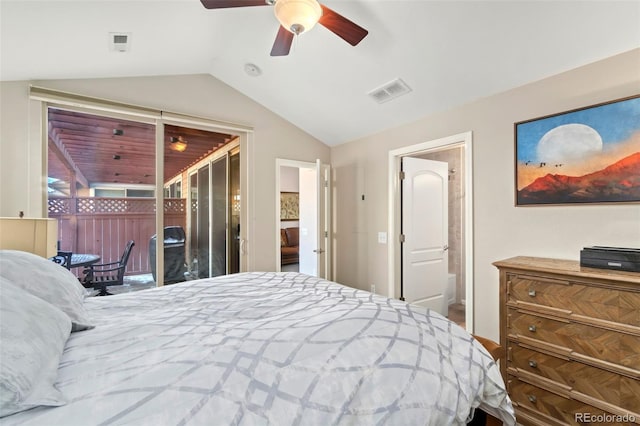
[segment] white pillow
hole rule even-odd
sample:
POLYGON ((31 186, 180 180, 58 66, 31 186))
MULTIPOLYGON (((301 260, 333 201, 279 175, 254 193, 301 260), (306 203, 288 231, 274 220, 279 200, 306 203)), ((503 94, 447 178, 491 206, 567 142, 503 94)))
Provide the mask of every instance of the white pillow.
POLYGON ((5 416, 41 405, 56 406, 62 405, 66 402, 63 396, 53 385, 56 380, 60 359, 71 330, 71 322, 68 316, 58 308, 32 295, 0 276, 0 418, 5 416))
POLYGON ((77 331, 92 328, 83 305, 86 291, 76 277, 68 270, 60 265, 49 260, 31 253, 12 250, 0 250, 0 276, 6 279, 35 296, 57 307, 67 314, 73 323, 72 331, 77 331))

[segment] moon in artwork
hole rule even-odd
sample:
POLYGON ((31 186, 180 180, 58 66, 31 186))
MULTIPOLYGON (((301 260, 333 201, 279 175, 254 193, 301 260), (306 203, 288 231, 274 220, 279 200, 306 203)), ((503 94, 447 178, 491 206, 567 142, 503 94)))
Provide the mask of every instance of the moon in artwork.
POLYGON ((568 163, 572 160, 585 159, 595 154, 601 153, 603 146, 602 138, 598 132, 590 126, 575 123, 558 126, 547 132, 540 140, 537 147, 538 158, 541 162, 554 163, 568 163))

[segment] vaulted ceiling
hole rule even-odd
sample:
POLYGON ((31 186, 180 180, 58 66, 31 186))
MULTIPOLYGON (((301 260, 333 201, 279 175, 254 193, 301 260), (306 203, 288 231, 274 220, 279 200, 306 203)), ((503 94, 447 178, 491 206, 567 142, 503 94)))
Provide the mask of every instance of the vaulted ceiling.
MULTIPOLYGON (((49 177, 61 180, 67 184, 75 180, 79 186, 87 187, 97 183, 114 183, 124 185, 137 184, 155 185, 155 129, 154 125, 57 109, 50 109, 48 115, 49 155, 48 160, 49 177)), ((218 133, 169 125, 165 125, 164 172, 164 181, 168 180, 235 139, 234 135, 218 133), (178 137, 187 143, 186 149, 181 152, 172 149, 178 137)))
POLYGON ((269 57, 279 25, 271 7, 242 7, 206 10, 199 0, 0 0, 0 79, 5 80, 43 80, 209 73, 329 145, 335 145, 387 129, 626 51, 640 47, 640 2, 636 0, 567 1, 523 0, 503 1, 481 0, 327 0, 322 3, 370 31, 355 48, 320 25, 295 39, 289 56, 269 57), (411 88, 408 93, 384 104, 376 103, 367 93, 399 77, 411 88), (126 53, 112 52, 109 47, 110 33, 129 33, 131 45, 126 53))

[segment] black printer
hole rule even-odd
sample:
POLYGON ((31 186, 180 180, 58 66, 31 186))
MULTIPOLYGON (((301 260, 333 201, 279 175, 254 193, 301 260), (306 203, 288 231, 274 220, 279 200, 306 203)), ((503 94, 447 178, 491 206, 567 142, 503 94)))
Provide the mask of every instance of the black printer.
POLYGON ((625 248, 600 246, 584 247, 580 253, 580 266, 606 269, 610 269, 635 272, 640 272, 640 248, 625 248))

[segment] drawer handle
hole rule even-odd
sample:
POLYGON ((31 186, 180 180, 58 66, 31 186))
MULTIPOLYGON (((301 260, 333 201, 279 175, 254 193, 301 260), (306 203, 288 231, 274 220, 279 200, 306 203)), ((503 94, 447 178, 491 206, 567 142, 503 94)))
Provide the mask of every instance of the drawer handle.
POLYGON ((528 295, 531 297, 535 297, 536 296, 536 292, 535 289, 529 289, 528 291, 528 295))
POLYGON ((537 329, 535 325, 530 325, 528 328, 529 331, 532 332, 536 332, 537 329))
POLYGON ((536 403, 537 401, 537 397, 534 395, 528 395, 528 400, 532 403, 536 403))
POLYGON ((534 360, 529 360, 529 362, 528 363, 531 368, 537 368, 537 362, 534 360))

